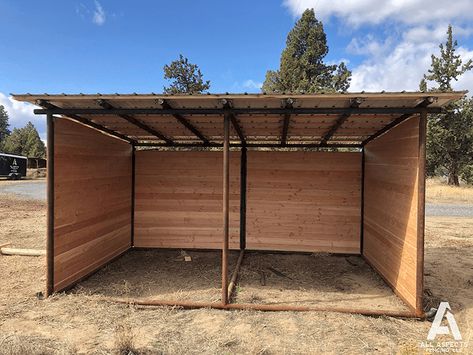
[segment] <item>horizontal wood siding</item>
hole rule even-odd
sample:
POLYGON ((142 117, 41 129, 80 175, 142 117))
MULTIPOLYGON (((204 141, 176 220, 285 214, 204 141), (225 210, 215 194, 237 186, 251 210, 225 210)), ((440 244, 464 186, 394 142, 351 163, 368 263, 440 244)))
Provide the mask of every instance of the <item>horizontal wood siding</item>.
POLYGON ((81 278, 100 268, 104 264, 130 247, 131 237, 131 145, 66 119, 57 119, 55 125, 54 186, 54 290, 59 291, 71 285, 81 278))
POLYGON ((359 253, 360 240, 361 202, 360 192, 361 184, 361 153, 315 152, 278 152, 248 151, 247 220, 247 248, 251 249, 347 253, 359 253))
POLYGON ((419 119, 414 117, 394 128, 365 146, 364 217, 364 247, 363 254, 367 260, 385 279, 405 302, 415 309, 417 293, 417 260, 418 248, 417 244, 418 222, 418 179, 419 157, 419 119))
MULTIPOLYGON (((221 249, 223 241, 223 217, 222 213, 223 203, 223 152, 168 152, 147 150, 149 151, 136 151, 135 223, 134 246, 140 247, 221 249)), ((239 216, 240 152, 230 152, 230 248, 239 248, 239 216)))

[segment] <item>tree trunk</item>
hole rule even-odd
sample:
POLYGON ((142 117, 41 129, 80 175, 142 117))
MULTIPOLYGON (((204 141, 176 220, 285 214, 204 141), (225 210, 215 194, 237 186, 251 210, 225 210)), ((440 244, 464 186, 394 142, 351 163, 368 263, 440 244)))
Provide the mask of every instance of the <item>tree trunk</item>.
POLYGON ((459 186, 459 178, 458 174, 454 171, 450 171, 448 177, 448 185, 459 186))

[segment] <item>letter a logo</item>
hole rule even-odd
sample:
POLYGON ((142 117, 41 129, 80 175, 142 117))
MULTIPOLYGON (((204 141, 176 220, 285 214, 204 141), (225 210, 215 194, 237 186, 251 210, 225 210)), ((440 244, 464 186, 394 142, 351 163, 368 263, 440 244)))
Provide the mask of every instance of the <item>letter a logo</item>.
POLYGON ((441 302, 436 314, 432 325, 427 337, 427 340, 434 340, 437 335, 442 334, 448 334, 452 333, 454 339, 458 341, 463 339, 460 332, 448 302, 441 302), (441 323, 445 316, 447 321, 448 326, 442 326, 441 323))

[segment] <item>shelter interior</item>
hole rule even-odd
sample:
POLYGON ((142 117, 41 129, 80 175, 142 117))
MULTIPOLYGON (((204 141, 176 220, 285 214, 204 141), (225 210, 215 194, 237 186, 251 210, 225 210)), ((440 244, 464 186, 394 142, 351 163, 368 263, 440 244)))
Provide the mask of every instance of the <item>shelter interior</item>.
MULTIPOLYGON (((404 303, 409 315, 422 315, 423 267, 425 137, 427 114, 440 112, 442 106, 463 96, 463 92, 439 93, 364 93, 292 95, 287 94, 161 95, 152 94, 110 95, 14 95, 15 99, 42 106, 34 112, 48 116, 48 294, 69 288, 131 249, 145 248, 214 250, 212 261, 202 255, 203 267, 221 276, 221 296, 210 300, 224 309, 262 302, 255 309, 288 309, 277 304, 290 294, 279 284, 279 299, 270 293, 253 300, 241 294, 234 294, 234 284, 239 277, 243 287, 258 293, 258 271, 263 265, 290 287, 302 288, 296 283, 305 277, 311 288, 319 292, 329 288, 330 280, 342 277, 335 260, 373 269, 404 303), (286 265, 283 272, 267 263, 271 260, 276 265, 286 265), (341 258, 329 258, 321 253, 340 254, 341 258), (273 252, 316 253, 287 255, 273 252), (229 275, 229 263, 234 270, 229 275)), ((178 298, 155 303, 184 305, 178 298)), ((309 301, 308 310, 317 308, 319 296, 309 301)), ((367 277, 358 279, 362 290, 370 281, 367 277)), ((154 257, 169 261, 169 255, 156 253, 154 257)), ((370 313, 368 303, 365 310, 355 309, 359 313, 370 313)), ((329 306, 337 311, 337 298, 329 306)), ((170 264, 158 263, 161 270, 170 264)), ((346 292, 357 293, 350 286, 346 292)), ((209 306, 205 302, 193 306, 209 306)), ((300 297, 310 298, 310 293, 300 297)))

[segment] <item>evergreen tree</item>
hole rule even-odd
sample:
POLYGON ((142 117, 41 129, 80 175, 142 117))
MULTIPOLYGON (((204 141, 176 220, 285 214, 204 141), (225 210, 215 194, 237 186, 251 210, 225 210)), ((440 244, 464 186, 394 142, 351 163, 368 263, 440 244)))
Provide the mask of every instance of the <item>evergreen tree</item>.
POLYGON ((8 115, 3 105, 0 105, 0 152, 3 151, 3 147, 5 140, 8 136, 11 133, 9 129, 8 130, 9 125, 8 121, 9 119, 8 115))
MULTIPOLYGON (((443 168, 448 174, 448 184, 459 186, 459 176, 467 173, 469 165, 473 164, 473 100, 464 98, 447 106, 440 115, 432 115, 428 122, 427 143, 427 174, 433 175, 443 168)), ((452 81, 457 81, 460 76, 473 68, 473 60, 468 60, 465 64, 456 52, 458 44, 454 38, 451 24, 447 31, 447 40, 445 44, 440 44, 440 57, 432 55, 431 67, 420 83, 420 91, 428 91, 428 82, 436 83, 430 90, 446 92, 452 91, 452 81)))
POLYGON ((164 78, 172 81, 169 87, 164 87, 164 93, 168 94, 189 93, 194 94, 203 92, 210 89, 210 81, 204 81, 203 76, 198 66, 189 62, 187 58, 186 58, 179 54, 179 59, 172 62, 168 65, 164 65, 164 78))
POLYGON ((292 92, 297 93, 302 91, 306 93, 314 93, 322 91, 335 92, 345 92, 349 87, 351 77, 351 73, 343 62, 338 65, 328 65, 324 63, 324 59, 329 50, 322 22, 317 20, 313 9, 307 9, 296 23, 294 27, 288 34, 286 42, 286 47, 283 51, 281 56, 280 67, 278 71, 268 71, 262 89, 265 92, 292 92))
POLYGON ((6 138, 4 145, 4 149, 6 153, 22 155, 29 157, 44 158, 46 154, 46 149, 44 143, 42 142, 36 129, 32 123, 28 122, 26 126, 22 128, 14 128, 11 134, 6 138))

